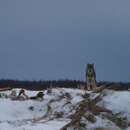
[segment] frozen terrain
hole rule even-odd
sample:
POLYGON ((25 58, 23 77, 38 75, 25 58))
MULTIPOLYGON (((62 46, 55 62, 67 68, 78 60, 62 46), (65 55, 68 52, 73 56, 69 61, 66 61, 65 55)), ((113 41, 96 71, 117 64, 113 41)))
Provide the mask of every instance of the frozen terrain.
MULTIPOLYGON (((45 96, 43 101, 33 100, 18 101, 14 101, 9 98, 0 98, 0 130, 59 130, 71 120, 70 116, 74 113, 79 103, 79 102, 83 100, 83 96, 82 95, 84 94, 83 90, 75 89, 53 89, 51 94, 47 94, 47 91, 44 91, 45 96)), ((104 93, 103 99, 99 103, 100 106, 104 106, 109 109, 113 111, 115 113, 121 113, 122 115, 127 117, 130 122, 130 92, 128 91, 116 91, 106 90, 104 93)), ((87 129, 89 130, 93 130, 94 128, 101 127, 114 128, 113 130, 119 129, 120 128, 116 127, 114 123, 106 119, 103 119, 101 115, 97 115, 96 117, 97 121, 94 123, 87 122, 87 129)), ((37 91, 26 91, 26 92, 29 96, 33 96, 37 94, 37 91)), ((7 91, 5 92, 1 92, 10 95, 11 91, 7 91)), ((89 92, 92 96, 93 97, 97 95, 93 93, 89 92)), ((18 92, 20 90, 16 90, 18 94, 18 92)))

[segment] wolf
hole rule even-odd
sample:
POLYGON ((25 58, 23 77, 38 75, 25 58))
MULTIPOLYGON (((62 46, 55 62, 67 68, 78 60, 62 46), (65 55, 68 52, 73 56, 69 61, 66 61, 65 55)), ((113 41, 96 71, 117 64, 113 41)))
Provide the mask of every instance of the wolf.
POLYGON ((96 72, 95 71, 94 64, 87 64, 86 74, 86 78, 87 90, 92 90, 96 89, 96 72))

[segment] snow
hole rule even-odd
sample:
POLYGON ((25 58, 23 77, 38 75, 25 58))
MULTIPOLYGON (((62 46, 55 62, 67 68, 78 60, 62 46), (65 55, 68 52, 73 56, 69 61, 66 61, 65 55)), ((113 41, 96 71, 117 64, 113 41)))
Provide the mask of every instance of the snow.
POLYGON ((39 124, 31 124, 29 123, 21 126, 20 124, 20 126, 14 125, 12 125, 6 122, 0 124, 0 130, 58 130, 66 124, 64 123, 68 123, 64 121, 60 122, 62 121, 50 121, 50 122, 43 124, 37 123, 39 124))
POLYGON ((3 121, 12 120, 10 121, 14 120, 12 121, 23 119, 31 119, 37 117, 38 117, 42 114, 44 113, 40 111, 40 107, 41 109, 45 104, 46 103, 42 102, 41 103, 29 100, 30 101, 12 101, 9 99, 1 99, 0 102, 0 121, 3 121), (31 106, 35 106, 35 111, 29 111, 29 107, 31 106))
MULTIPOLYGON (((33 123, 29 121, 35 119, 36 119, 45 115, 47 111, 47 105, 50 101, 55 100, 57 100, 62 94, 67 92, 70 93, 71 93, 72 99, 71 101, 73 105, 75 105, 83 99, 79 96, 75 96, 78 95, 80 92, 81 94, 80 90, 73 91, 73 89, 53 89, 52 94, 47 94, 46 90, 44 93, 45 93, 44 100, 42 101, 27 100, 23 101, 12 101, 12 100, 7 98, 7 99, 4 98, 0 99, 0 130, 9 130, 7 129, 14 130, 54 130, 58 130, 66 124, 69 121, 65 119, 61 121, 56 120, 45 122, 47 123, 43 123, 37 122, 39 123, 33 123), (34 107, 34 111, 29 110, 29 106, 30 107, 32 106, 34 107)), ((50 104, 53 109, 53 114, 56 112, 64 112, 64 114, 66 117, 68 113, 70 114, 69 112, 72 105, 68 104, 69 105, 63 105, 67 103, 67 102, 66 98, 64 98, 59 101, 52 102, 51 104, 50 104)), ((35 96, 37 93, 37 91, 26 91, 26 94, 30 96, 35 96)), ((9 95, 11 93, 10 91, 6 91, 5 94, 9 95)), ((18 95, 19 90, 20 89, 16 89, 18 95)))
POLYGON ((103 102, 104 106, 105 106, 113 111, 113 112, 118 113, 120 112, 126 116, 127 116, 127 117, 129 120, 130 122, 130 92, 128 91, 109 91, 105 97, 103 98, 103 102))
MULTIPOLYGON (((59 130, 70 121, 69 116, 74 113, 74 108, 76 108, 79 102, 83 100, 82 95, 83 95, 83 91, 78 89, 67 89, 63 88, 61 89, 53 89, 51 94, 47 94, 47 91, 44 91, 45 96, 43 101, 28 100, 22 101, 12 101, 11 99, 7 98, 1 98, 0 101, 0 130, 59 130), (47 118, 42 120, 38 122, 34 122, 31 120, 37 119, 44 116, 47 113, 48 103, 52 109, 51 113, 50 114, 49 113, 47 118), (62 113, 63 113, 63 117, 58 119, 53 118, 54 119, 50 120, 47 119, 51 119, 57 112, 62 113), (71 98, 66 97, 64 98, 61 97, 66 93, 70 94, 71 98), (34 107, 34 110, 30 110, 29 107, 34 107)), ((106 90, 104 94, 103 99, 100 103, 100 105, 104 106, 109 109, 116 113, 120 113, 119 112, 123 113, 123 115, 127 116, 130 121, 130 92, 128 91, 116 91, 106 90)), ((114 128, 116 129, 115 125, 110 121, 101 117, 102 116, 96 116, 98 122, 94 123, 87 122, 87 129, 90 130, 97 127, 103 127, 114 128)), ((30 96, 35 96, 37 93, 37 91, 26 91, 26 93, 30 96)), ((87 92, 90 93, 92 98, 93 98, 98 95, 93 93, 87 92)), ((3 93, 6 93, 8 96, 11 92, 12 91, 7 91, 3 93)), ((20 89, 17 89, 17 95, 20 89)), ((129 128, 125 130, 130 130, 130 128, 129 128)))
POLYGON ((119 127, 115 127, 114 123, 111 122, 106 119, 101 119, 103 118, 98 116, 96 117, 97 121, 97 122, 93 124, 92 123, 88 123, 87 129, 90 130, 94 129, 95 128, 102 128, 100 127, 105 128, 109 128, 109 130, 111 129, 114 130, 115 130, 119 127))

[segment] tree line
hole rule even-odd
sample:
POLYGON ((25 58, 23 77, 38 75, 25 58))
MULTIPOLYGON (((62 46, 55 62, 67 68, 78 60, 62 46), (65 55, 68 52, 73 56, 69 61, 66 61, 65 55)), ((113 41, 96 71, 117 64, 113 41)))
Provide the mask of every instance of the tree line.
POLYGON ((40 81, 42 80, 38 81, 25 81, 13 80, 5 79, 7 80, 1 79, 0 82, 0 88, 8 88, 8 87, 12 89, 13 88, 22 88, 30 90, 43 90, 51 87, 53 88, 57 87, 66 88, 78 88, 79 85, 85 85, 85 82, 84 81, 74 80, 54 80, 40 81))
MULTIPOLYGON (((48 88, 54 88, 58 87, 63 88, 79 88, 86 85, 86 82, 85 81, 75 80, 67 80, 69 79, 63 80, 49 80, 43 81, 45 80, 35 81, 26 81, 28 80, 24 81, 15 80, 5 79, 1 79, 0 82, 0 88, 11 88, 9 89, 16 88, 21 88, 31 90, 44 90, 48 88)), ((130 89, 130 82, 117 82, 99 81, 98 83, 97 81, 97 86, 99 86, 103 85, 108 88, 110 89, 121 90, 126 90, 130 89)))

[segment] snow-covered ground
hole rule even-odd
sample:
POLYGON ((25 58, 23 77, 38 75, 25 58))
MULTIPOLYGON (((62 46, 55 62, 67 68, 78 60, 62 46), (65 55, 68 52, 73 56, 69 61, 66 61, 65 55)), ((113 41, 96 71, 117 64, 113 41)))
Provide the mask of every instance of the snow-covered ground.
MULTIPOLYGON (((81 92, 80 90, 64 89, 54 89, 52 93, 53 94, 46 94, 46 90, 44 93, 45 93, 44 100, 42 101, 29 100, 21 101, 12 101, 11 99, 7 98, 1 98, 0 101, 0 130, 9 130, 7 129, 14 130, 54 130, 58 130, 66 124, 69 120, 65 119, 57 120, 51 120, 45 123, 39 123, 41 122, 36 123, 35 121, 33 124, 32 120, 37 119, 45 115, 47 111, 47 104, 51 101, 55 100, 56 101, 51 103, 51 107, 53 108, 53 114, 56 112, 64 112, 65 115, 63 116, 67 116, 67 112, 68 114, 71 108, 73 103, 73 107, 74 106, 83 99, 78 94, 82 93, 81 92), (63 107, 63 105, 67 103, 66 97, 61 100, 57 98, 67 92, 70 93, 72 97, 71 101, 72 103, 70 106, 69 104, 63 107), (30 110, 29 108, 34 106, 34 110, 30 110)), ((26 94, 30 96, 34 96, 39 92, 35 91, 26 91, 26 94)), ((12 92, 8 91, 3 93, 8 95, 12 92)), ((51 118, 51 116, 52 115, 47 115, 50 116, 49 118, 51 118)), ((20 90, 17 90, 17 94, 19 91, 20 90)))
MULTIPOLYGON (((8 98, 0 98, 0 130, 59 130, 66 124, 70 121, 70 115, 74 113, 77 106, 79 102, 83 100, 83 91, 78 89, 53 89, 52 93, 48 95, 46 91, 44 92, 45 96, 43 101, 32 100, 18 101, 14 101, 8 98), (49 113, 48 112, 48 106, 52 108, 51 109, 49 113), (31 110, 30 107, 34 107, 31 110)), ((107 90, 104 97, 100 104, 111 110, 116 113, 120 112, 127 116, 130 122, 130 92, 128 91, 113 91, 107 90)), ((113 126, 114 126, 114 124, 107 120, 103 119, 99 116, 97 116, 97 122, 94 124, 89 123, 88 128, 92 130, 92 128, 96 127, 113 126)), ((26 91, 26 93, 30 96, 35 96, 37 93, 37 91, 26 91)), ((12 91, 7 91, 3 93, 6 93, 8 96, 11 92, 12 91)), ((20 90, 17 90, 17 94, 18 92, 20 90)))
POLYGON ((126 116, 127 116, 127 117, 129 120, 130 122, 130 91, 108 91, 106 96, 103 98, 103 102, 104 106, 110 109, 114 112, 116 113, 120 112, 126 116))

